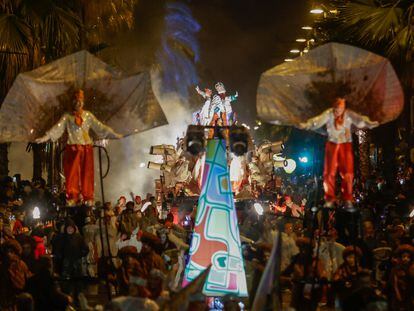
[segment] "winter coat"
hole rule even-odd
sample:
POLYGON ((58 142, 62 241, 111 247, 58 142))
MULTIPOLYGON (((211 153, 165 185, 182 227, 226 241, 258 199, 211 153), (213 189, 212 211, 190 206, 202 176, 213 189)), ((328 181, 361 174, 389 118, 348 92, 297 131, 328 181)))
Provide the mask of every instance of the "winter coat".
POLYGON ((36 274, 28 280, 27 286, 27 290, 32 296, 34 300, 35 304, 35 310, 44 311, 49 311, 65 310, 69 303, 68 296, 61 292, 57 282, 54 278, 52 274, 49 270, 43 270, 36 274))
POLYGON ((15 302, 16 295, 22 293, 25 288, 27 279, 32 276, 32 275, 26 264, 20 259, 9 262, 4 262, 0 264, 0 310, 6 309, 12 307, 15 302))
POLYGON ((37 261, 41 255, 42 256, 46 254, 46 247, 45 247, 43 238, 35 235, 31 237, 34 239, 34 240, 36 244, 34 251, 34 256, 37 261))

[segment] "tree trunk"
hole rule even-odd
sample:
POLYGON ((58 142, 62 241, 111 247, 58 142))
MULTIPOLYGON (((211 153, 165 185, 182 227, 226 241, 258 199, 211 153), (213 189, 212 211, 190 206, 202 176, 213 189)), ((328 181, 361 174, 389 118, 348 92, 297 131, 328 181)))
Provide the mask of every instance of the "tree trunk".
POLYGON ((8 176, 9 171, 8 168, 8 162, 9 164, 8 157, 8 145, 7 143, 3 143, 1 144, 0 145, 0 177, 8 176))

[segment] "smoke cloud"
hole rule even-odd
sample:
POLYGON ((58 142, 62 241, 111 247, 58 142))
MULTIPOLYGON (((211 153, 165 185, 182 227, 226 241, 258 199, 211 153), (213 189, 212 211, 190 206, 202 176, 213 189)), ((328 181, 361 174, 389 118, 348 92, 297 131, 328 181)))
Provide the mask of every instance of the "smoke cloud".
MULTIPOLYGON (((187 127, 191 122, 192 112, 185 100, 174 93, 162 93, 162 85, 159 73, 152 73, 153 88, 154 92, 170 124, 128 137, 119 141, 111 141, 107 147, 111 163, 110 171, 108 175, 104 180, 105 192, 105 199, 113 201, 123 194, 128 198, 131 191, 135 195, 144 195, 155 192, 155 179, 159 178, 160 173, 154 170, 146 169, 147 161, 158 161, 157 156, 148 154, 152 145, 163 144, 171 144, 175 145, 178 137, 183 137, 187 127), (145 167, 140 167, 140 163, 145 163, 145 167)), ((96 187, 95 191, 97 200, 101 198, 98 170, 99 166, 95 164, 96 172, 96 187)))

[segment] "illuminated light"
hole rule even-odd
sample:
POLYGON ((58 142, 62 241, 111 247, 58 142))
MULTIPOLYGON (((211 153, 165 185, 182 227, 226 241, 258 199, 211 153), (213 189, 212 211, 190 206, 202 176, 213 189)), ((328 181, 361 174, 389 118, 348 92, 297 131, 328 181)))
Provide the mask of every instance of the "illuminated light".
POLYGON ((309 51, 309 49, 305 48, 303 51, 303 53, 308 53, 309 51))
POLYGON ((410 214, 409 216, 410 218, 414 218, 414 209, 413 209, 410 214))
POLYGON ((250 130, 250 128, 247 124, 243 123, 242 126, 250 130))
POLYGON ((296 39, 296 42, 304 42, 308 41, 304 38, 300 38, 296 39))
POLYGON ((324 13, 324 10, 320 8, 317 7, 310 10, 311 15, 312 14, 320 14, 324 13))
POLYGON ((337 9, 333 9, 328 11, 332 14, 338 14, 338 10, 337 9))
POLYGON ((284 168, 284 169, 287 174, 290 174, 294 172, 296 168, 296 162, 292 159, 288 159, 286 160, 286 164, 284 168))
POLYGON ((305 30, 311 30, 314 29, 310 26, 303 26, 302 29, 305 30))
POLYGON ((259 128, 259 126, 255 126, 254 129, 254 130, 258 130, 259 128))
POLYGON ((304 157, 299 157, 299 161, 302 163, 308 163, 309 160, 308 159, 306 156, 302 156, 304 157))
POLYGON ((257 121, 257 123, 260 127, 261 123, 262 125, 261 121, 257 121))
POLYGON ((146 167, 146 163, 142 162, 141 162, 139 166, 141 168, 142 168, 146 167))
POLYGON ((35 206, 32 213, 33 219, 40 219, 40 211, 39 207, 36 206, 36 208, 35 206))
POLYGON ((310 39, 309 42, 314 43, 315 41, 315 39, 310 39))
POLYGON ((295 60, 288 58, 283 60, 286 62, 292 62, 295 60))
POLYGON ((290 53, 294 53, 295 54, 300 53, 300 50, 298 49, 294 49, 290 50, 290 53))
POLYGON ((35 129, 31 129, 30 132, 30 134, 33 134, 34 130, 35 129))
POLYGON ((254 208, 256 212, 259 216, 263 215, 264 210, 263 209, 262 205, 259 203, 254 203, 254 208))

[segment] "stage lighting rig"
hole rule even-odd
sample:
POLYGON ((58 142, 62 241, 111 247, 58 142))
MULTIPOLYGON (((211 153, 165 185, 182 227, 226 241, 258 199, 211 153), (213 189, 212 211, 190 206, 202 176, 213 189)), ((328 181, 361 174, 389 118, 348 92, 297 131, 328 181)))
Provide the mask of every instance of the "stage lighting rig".
POLYGON ((204 127, 202 126, 194 125, 190 125, 187 130, 185 141, 186 150, 191 154, 193 155, 197 155, 205 149, 205 138, 204 127))
POLYGON ((205 143, 206 139, 205 134, 205 130, 209 128, 209 138, 221 139, 225 140, 229 143, 230 151, 237 156, 241 156, 249 151, 251 144, 251 138, 247 128, 243 126, 210 126, 190 125, 187 130, 185 141, 185 148, 191 155, 196 155, 205 150, 205 143))
POLYGON ((176 154, 176 150, 174 146, 172 145, 168 145, 162 144, 164 145, 157 145, 151 146, 150 150, 150 154, 153 155, 174 155, 176 154))
POLYGON ((231 128, 230 126, 230 150, 237 156, 241 156, 246 153, 247 153, 249 144, 249 134, 246 128, 242 126, 240 127, 236 126, 232 126, 231 128))

